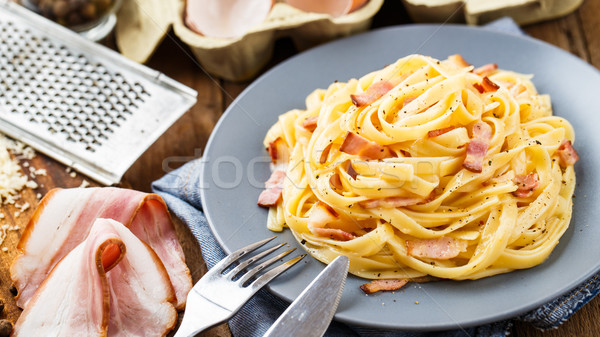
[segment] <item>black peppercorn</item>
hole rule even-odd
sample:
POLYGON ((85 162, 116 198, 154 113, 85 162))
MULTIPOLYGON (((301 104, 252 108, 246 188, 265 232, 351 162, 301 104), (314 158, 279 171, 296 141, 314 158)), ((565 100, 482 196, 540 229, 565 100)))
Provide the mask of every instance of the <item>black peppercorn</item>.
POLYGON ((13 326, 11 322, 5 319, 1 319, 0 322, 0 337, 9 337, 12 332, 13 328, 13 326))

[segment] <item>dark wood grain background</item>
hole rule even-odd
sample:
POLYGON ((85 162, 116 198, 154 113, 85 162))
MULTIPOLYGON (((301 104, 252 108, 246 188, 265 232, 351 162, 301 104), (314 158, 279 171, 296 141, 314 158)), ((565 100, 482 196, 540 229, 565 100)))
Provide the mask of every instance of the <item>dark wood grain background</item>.
MULTIPOLYGON (((147 65, 198 91, 198 102, 142 155, 124 176, 121 186, 151 192, 151 182, 186 162, 200 156, 212 130, 221 115, 237 95, 248 86, 251 82, 235 83, 208 76, 193 58, 188 48, 170 33, 165 39, 147 65)), ((597 68, 600 68, 600 0, 586 0, 578 10, 562 18, 522 27, 528 34, 557 46, 581 58, 597 68)), ((600 298, 596 298, 585 306, 557 330, 542 332, 524 323, 517 323, 512 330, 512 335, 518 337, 535 337, 600 336, 600 298)), ((28 202, 33 206, 38 205, 37 193, 43 194, 53 187, 78 187, 84 178, 79 175, 71 177, 64 167, 43 155, 39 155, 29 164, 37 168, 47 168, 48 175, 35 178, 41 187, 36 190, 25 190, 22 194, 22 202, 28 202)), ((4 244, 10 251, 0 253, 0 298, 6 302, 6 308, 0 317, 15 321, 20 312, 16 307, 10 291, 9 265, 17 253, 15 249, 20 233, 10 232, 4 244)), ((177 231, 195 282, 206 271, 198 245, 184 225, 177 221, 177 231)), ((374 19, 373 28, 411 23, 400 1, 388 0, 374 19)), ((266 70, 298 52, 289 39, 281 39, 276 42, 275 54, 266 70)), ((3 222, 24 227, 34 207, 18 217, 12 217, 15 210, 13 206, 2 206, 2 212, 8 216, 3 222)), ((231 336, 227 326, 223 324, 201 334, 201 336, 231 336)), ((114 42, 109 40, 106 44, 114 49, 114 42)))

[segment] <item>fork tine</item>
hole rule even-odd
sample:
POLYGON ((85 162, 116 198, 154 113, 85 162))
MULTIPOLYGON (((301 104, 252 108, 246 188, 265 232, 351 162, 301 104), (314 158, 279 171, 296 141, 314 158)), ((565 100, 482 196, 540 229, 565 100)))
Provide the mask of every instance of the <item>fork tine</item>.
POLYGON ((259 277, 253 282, 249 285, 254 289, 258 290, 285 271, 297 263, 304 258, 308 254, 302 254, 270 270, 259 277))
POLYGON ((276 236, 271 237, 249 245, 239 249, 235 251, 227 256, 221 261, 214 266, 210 271, 214 270, 217 272, 222 273, 227 267, 240 258, 257 249, 274 239, 276 236))
POLYGON ((267 267, 281 259, 296 249, 294 248, 291 249, 286 251, 262 263, 250 270, 237 281, 242 285, 257 274, 258 273, 267 267))
POLYGON ((242 262, 237 266, 233 269, 224 275, 225 276, 229 279, 230 279, 236 276, 240 271, 244 269, 249 265, 261 259, 265 256, 285 245, 287 243, 282 243, 269 249, 265 251, 248 258, 248 259, 242 262))

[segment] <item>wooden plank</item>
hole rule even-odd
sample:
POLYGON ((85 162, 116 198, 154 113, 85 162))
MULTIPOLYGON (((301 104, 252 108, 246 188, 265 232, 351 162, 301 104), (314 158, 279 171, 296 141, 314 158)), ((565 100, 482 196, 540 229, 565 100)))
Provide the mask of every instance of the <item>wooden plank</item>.
POLYGON ((600 70, 600 0, 586 0, 578 12, 578 15, 581 20, 581 25, 589 55, 589 62, 600 70))

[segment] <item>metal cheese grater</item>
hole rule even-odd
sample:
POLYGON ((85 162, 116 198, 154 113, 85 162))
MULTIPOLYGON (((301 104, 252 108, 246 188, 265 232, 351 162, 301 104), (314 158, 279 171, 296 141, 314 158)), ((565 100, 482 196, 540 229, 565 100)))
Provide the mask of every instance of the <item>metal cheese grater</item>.
POLYGON ((87 40, 73 32, 42 17, 12 2, 0 0, 0 131, 27 144, 103 184, 109 185, 118 183, 125 172, 150 145, 171 125, 196 102, 196 92, 158 72, 136 63, 105 47, 87 40))

